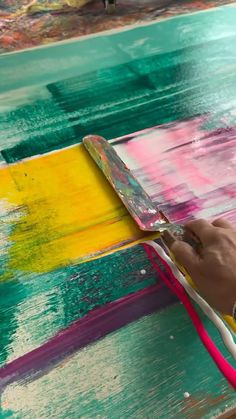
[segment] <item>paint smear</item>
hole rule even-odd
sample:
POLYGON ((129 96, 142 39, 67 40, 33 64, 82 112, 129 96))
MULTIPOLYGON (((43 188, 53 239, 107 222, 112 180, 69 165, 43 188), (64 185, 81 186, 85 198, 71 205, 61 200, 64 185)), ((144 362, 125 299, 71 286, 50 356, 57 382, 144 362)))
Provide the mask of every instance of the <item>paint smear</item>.
POLYGON ((71 324, 67 329, 61 330, 52 338, 39 347, 8 363, 0 369, 0 387, 4 387, 8 384, 23 379, 27 381, 49 371, 57 364, 76 351, 102 338, 108 334, 132 322, 145 315, 151 314, 153 312, 169 305, 176 301, 176 297, 171 292, 167 292, 162 283, 159 283, 152 286, 126 296, 92 311, 87 315, 71 324))
POLYGON ((205 131, 205 127, 209 124, 210 116, 204 115, 193 119, 166 124, 132 134, 112 141, 118 153, 162 212, 173 222, 179 222, 183 223, 191 219, 200 218, 212 219, 222 216, 236 224, 236 185, 235 181, 236 163, 236 126, 205 131))
POLYGON ((83 147, 81 145, 44 156, 30 159, 0 169, 0 174, 2 182, 0 190, 0 198, 22 209, 24 214, 15 224, 9 238, 11 244, 8 255, 9 259, 7 268, 9 276, 9 271, 46 272, 58 267, 67 265, 74 261, 82 261, 91 259, 95 257, 140 241, 144 235, 138 228, 129 215, 121 202, 83 147))

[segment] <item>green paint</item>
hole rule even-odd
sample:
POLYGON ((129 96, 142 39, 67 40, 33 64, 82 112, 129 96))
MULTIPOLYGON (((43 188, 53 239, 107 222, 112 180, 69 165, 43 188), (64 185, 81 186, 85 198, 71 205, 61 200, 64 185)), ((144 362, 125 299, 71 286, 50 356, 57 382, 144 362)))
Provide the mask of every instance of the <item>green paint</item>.
POLYGON ((204 13, 185 16, 118 33, 108 36, 100 36, 83 40, 0 57, 0 78, 4 69, 17 66, 19 75, 16 81, 9 69, 4 78, 4 85, 0 86, 0 91, 19 88, 4 98, 4 108, 0 115, 2 130, 0 141, 3 159, 10 163, 23 158, 65 147, 81 141, 82 137, 93 132, 109 139, 152 126, 174 120, 188 118, 200 113, 211 113, 213 127, 234 121, 234 116, 231 112, 234 104, 236 93, 235 71, 236 61, 235 53, 236 35, 235 19, 236 11, 235 7, 225 7, 204 13), (95 51, 99 59, 94 60, 95 51), (62 63, 59 57, 64 57, 62 63))
MULTIPOLYGON (((2 403, 7 402, 7 407, 2 410, 2 418, 6 418, 5 411, 12 411, 12 416, 19 418, 44 418, 54 417, 62 419, 73 418, 109 418, 116 419, 125 418, 129 419, 158 418, 168 419, 173 418, 195 418, 210 419, 225 410, 226 406, 231 407, 235 405, 236 396, 216 369, 213 362, 201 344, 182 306, 178 304, 169 309, 142 319, 108 336, 102 340, 84 349, 52 371, 32 382, 11 385, 2 393, 2 403), (183 394, 187 391, 191 394, 190 399, 185 399, 183 394), (175 336, 173 340, 169 339, 171 335, 175 336)), ((223 346, 213 326, 208 324, 209 330, 222 350, 223 346)))
POLYGON ((47 84, 74 76, 86 74, 90 72, 112 67, 122 64, 128 63, 132 60, 169 52, 204 43, 208 40, 217 40, 235 34, 235 9, 232 5, 210 10, 206 12, 180 16, 175 18, 144 26, 125 30, 109 35, 103 34, 83 39, 54 44, 48 46, 0 56, 0 93, 16 89, 47 84), (18 75, 16 79, 15 72, 16 67, 18 75))
POLYGON ((156 279, 156 273, 150 265, 145 252, 141 246, 136 247, 81 265, 72 265, 50 273, 42 275, 30 274, 19 274, 19 281, 4 282, 0 283, 0 295, 5 297, 0 299, 0 322, 1 326, 0 341, 0 366, 14 357, 16 351, 19 356, 38 346, 57 333, 61 329, 66 327, 78 318, 82 317, 92 309, 100 306, 133 292, 137 291, 155 283, 156 279), (143 276, 140 272, 141 269, 145 269, 147 273, 143 276))

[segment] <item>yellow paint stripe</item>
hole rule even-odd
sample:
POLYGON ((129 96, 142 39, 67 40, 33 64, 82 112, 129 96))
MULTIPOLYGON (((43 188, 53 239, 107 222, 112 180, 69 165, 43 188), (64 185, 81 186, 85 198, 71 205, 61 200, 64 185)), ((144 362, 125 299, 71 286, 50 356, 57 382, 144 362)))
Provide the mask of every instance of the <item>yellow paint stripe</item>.
POLYGON ((9 252, 10 256, 9 269, 33 272, 47 272, 60 266, 64 266, 74 261, 88 260, 111 251, 111 249, 120 249, 124 247, 141 241, 144 236, 129 215, 121 202, 98 168, 84 149, 82 145, 77 146, 46 155, 26 160, 0 169, 0 199, 6 200, 10 205, 23 207, 24 214, 16 224, 9 238, 12 243, 9 252))

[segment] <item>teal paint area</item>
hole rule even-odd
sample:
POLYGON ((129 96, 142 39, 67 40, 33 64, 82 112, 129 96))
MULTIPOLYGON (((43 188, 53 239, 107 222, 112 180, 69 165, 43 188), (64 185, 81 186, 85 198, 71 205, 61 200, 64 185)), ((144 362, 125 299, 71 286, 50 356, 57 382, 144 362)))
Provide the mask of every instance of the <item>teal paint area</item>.
MULTIPOLYGON (((20 148, 25 150, 24 157, 28 157, 35 154, 39 154, 69 145, 77 142, 75 136, 74 129, 70 125, 69 121, 64 111, 62 111, 45 85, 41 87, 33 89, 27 89, 14 94, 8 99, 4 103, 6 110, 0 114, 1 127, 0 136, 0 143, 6 141, 9 145, 9 152, 13 152, 20 148), (34 151, 32 155, 32 148, 34 151)), ((2 157, 8 152, 3 150, 2 157)))
POLYGON ((11 71, 4 75, 5 86, 1 86, 3 105, 0 109, 0 120, 1 124, 0 143, 2 159, 9 163, 31 156, 44 153, 80 142, 85 135, 93 133, 111 139, 149 127, 179 119, 191 118, 199 114, 209 114, 209 128, 225 127, 235 124, 236 68, 235 48, 236 42, 236 7, 226 7, 206 12, 182 17, 106 36, 100 36, 66 44, 0 57, 0 76, 5 66, 17 64, 20 72, 23 58, 28 71, 18 77, 18 86, 13 83, 10 87, 11 71), (62 71, 58 57, 62 55, 66 52, 62 71), (42 75, 42 65, 49 66, 45 73, 48 77, 42 75), (87 52, 83 57, 88 66, 81 63, 80 57, 85 53, 85 47, 87 52), (95 61, 92 52, 96 50, 99 59, 95 61), (7 86, 14 91, 3 93, 7 86), (76 59, 78 65, 76 70, 75 65, 76 59))
MULTIPOLYGON (((235 393, 230 389, 201 344, 182 306, 177 304, 166 310, 143 318, 111 334, 105 338, 87 347, 60 364, 59 367, 34 381, 13 383, 6 388, 1 395, 2 407, 2 418, 10 416, 22 418, 34 417, 81 418, 156 418, 196 418, 211 419, 235 404, 235 393), (185 392, 189 392, 189 398, 184 397, 185 392)), ((212 325, 207 321, 207 327, 221 349, 223 346, 212 325)))
POLYGON ((138 59, 159 54, 171 52, 198 45, 203 44, 207 41, 218 40, 232 36, 235 32, 235 6, 227 6, 213 9, 206 12, 180 16, 159 22, 120 31, 107 32, 97 36, 61 43, 54 44, 50 46, 21 51, 20 53, 4 54, 0 56, 0 93, 4 93, 18 89, 46 85, 61 80, 99 70, 106 69, 138 59), (17 66, 18 72, 16 79, 15 72, 17 66))
POLYGON ((19 275, 18 280, 0 283, 1 302, 0 307, 0 366, 22 355, 39 346, 53 336, 61 329, 68 327, 72 322, 86 315, 89 311, 156 283, 157 278, 155 270, 150 266, 145 252, 141 246, 134 247, 82 265, 73 265, 42 275, 30 274, 19 275), (144 268, 145 274, 140 273, 144 268))

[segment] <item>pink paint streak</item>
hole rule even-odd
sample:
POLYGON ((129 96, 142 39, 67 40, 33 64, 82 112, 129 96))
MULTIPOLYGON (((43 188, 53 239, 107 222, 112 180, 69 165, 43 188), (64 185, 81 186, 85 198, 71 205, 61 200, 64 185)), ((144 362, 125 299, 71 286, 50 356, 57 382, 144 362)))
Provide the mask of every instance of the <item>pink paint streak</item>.
POLYGON ((160 209, 172 222, 185 222, 192 218, 205 218, 212 219, 223 215, 228 217, 236 223, 236 184, 234 180, 236 169, 236 126, 225 129, 219 129, 209 132, 202 129, 203 123, 207 122, 207 116, 203 116, 193 119, 159 126, 112 141, 115 146, 120 146, 117 150, 122 152, 122 159, 125 155, 125 162, 160 209))

